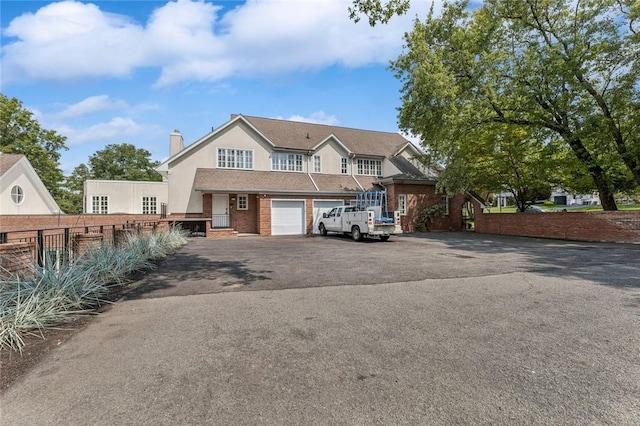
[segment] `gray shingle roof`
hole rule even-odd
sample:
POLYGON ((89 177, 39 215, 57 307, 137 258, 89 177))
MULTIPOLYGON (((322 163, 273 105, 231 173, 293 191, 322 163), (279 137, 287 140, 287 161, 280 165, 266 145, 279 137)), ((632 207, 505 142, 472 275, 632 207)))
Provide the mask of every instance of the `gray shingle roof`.
POLYGON ((7 171, 21 159, 25 156, 24 155, 18 154, 10 154, 0 153, 0 175, 3 175, 7 171))
POLYGON ((269 192, 314 193, 330 193, 334 194, 359 192, 373 188, 378 179, 372 176, 360 176, 356 177, 336 175, 316 174, 309 175, 305 173, 289 172, 259 171, 197 168, 195 178, 195 190, 202 191, 214 191, 243 193, 269 192))
POLYGON ((332 134, 353 153, 362 155, 381 156, 387 157, 392 155, 409 141, 397 133, 375 131, 309 123, 266 118, 247 116, 242 115, 245 119, 279 148, 286 148, 310 150, 332 134))

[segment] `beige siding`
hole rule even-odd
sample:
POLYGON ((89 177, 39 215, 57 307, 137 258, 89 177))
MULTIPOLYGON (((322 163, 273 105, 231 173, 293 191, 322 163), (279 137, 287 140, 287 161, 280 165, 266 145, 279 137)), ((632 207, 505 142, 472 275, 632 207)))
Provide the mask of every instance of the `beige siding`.
POLYGON ((2 176, 0 188, 0 214, 5 215, 23 215, 46 214, 55 214, 59 212, 51 210, 49 205, 42 198, 36 186, 21 167, 15 167, 2 176), (24 196, 22 203, 18 205, 14 204, 11 198, 11 191, 14 185, 18 185, 22 188, 24 196))
POLYGON ((117 213, 138 214, 143 214, 142 203, 142 197, 156 197, 157 203, 157 212, 159 215, 161 203, 168 203, 168 186, 166 182, 117 181, 95 180, 87 180, 85 183, 85 213, 93 213, 92 208, 92 196, 108 196, 108 213, 113 214, 117 213))
MULTIPOLYGON (((322 169, 321 173, 326 174, 341 174, 341 158, 346 157, 348 158, 348 165, 347 174, 351 174, 351 159, 349 159, 346 151, 334 141, 330 140, 315 151, 314 155, 321 155, 322 169)), ((313 167, 313 163, 311 163, 311 167, 313 167)))
POLYGON ((0 176, 0 215, 26 215, 57 214, 61 213, 59 208, 34 170, 26 158, 24 158, 0 176), (11 190, 16 185, 21 186, 24 195, 23 200, 18 206, 13 202, 11 196, 11 190))
POLYGON ((202 194, 194 190, 195 173, 197 168, 217 168, 217 148, 227 148, 253 150, 254 170, 270 171, 271 167, 269 146, 260 137, 245 124, 231 126, 227 130, 212 137, 210 141, 201 144, 175 161, 169 164, 169 213, 202 213, 202 194))

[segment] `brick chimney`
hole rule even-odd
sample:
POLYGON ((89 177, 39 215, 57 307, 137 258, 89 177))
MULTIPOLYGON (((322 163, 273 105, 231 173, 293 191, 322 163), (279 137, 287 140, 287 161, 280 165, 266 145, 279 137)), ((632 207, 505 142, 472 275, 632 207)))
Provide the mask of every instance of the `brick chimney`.
POLYGON ((184 140, 179 130, 175 129, 170 135, 170 156, 173 156, 179 152, 184 149, 184 140))

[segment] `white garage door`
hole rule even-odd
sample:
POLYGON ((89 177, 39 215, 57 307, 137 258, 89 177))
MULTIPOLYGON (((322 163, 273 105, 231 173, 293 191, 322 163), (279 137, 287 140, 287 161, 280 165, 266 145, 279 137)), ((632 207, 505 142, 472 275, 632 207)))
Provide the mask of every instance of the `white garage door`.
POLYGON ((337 206, 341 206, 344 204, 342 200, 313 200, 313 234, 319 234, 318 225, 319 221, 322 217, 322 213, 329 212, 333 208, 337 206))
POLYGON ((271 209, 271 231, 272 235, 296 235, 305 234, 305 201, 279 200, 272 200, 271 209))

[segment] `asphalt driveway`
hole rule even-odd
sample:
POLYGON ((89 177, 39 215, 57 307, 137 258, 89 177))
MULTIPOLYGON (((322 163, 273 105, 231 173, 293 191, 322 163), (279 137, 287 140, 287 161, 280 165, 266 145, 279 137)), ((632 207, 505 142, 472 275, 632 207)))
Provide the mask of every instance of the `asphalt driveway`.
POLYGON ((464 233, 435 233, 359 243, 340 237, 254 237, 223 240, 196 239, 135 286, 116 305, 48 357, 0 398, 0 424, 505 424, 640 424, 640 245, 593 244, 488 236, 464 233))

